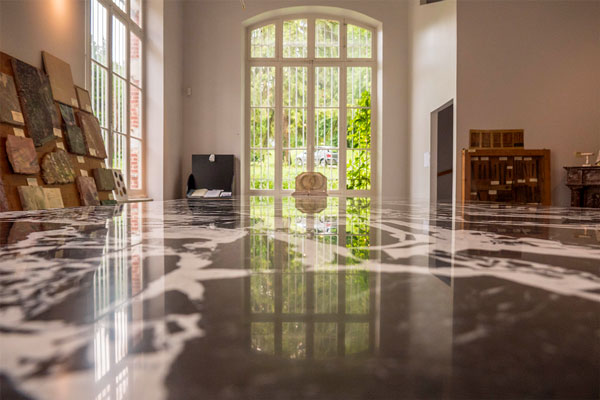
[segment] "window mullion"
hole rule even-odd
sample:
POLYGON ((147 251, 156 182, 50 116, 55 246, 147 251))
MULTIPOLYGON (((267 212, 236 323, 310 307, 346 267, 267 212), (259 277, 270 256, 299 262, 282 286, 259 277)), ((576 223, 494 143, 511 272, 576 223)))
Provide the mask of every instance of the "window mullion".
POLYGON ((282 65, 276 66, 275 87, 276 94, 275 101, 275 151, 275 158, 274 191, 278 194, 282 189, 282 164, 283 166, 282 158, 283 150, 282 152, 283 129, 283 78, 282 65))
MULTIPOLYGON (((131 39, 130 22, 128 18, 128 22, 126 25, 125 50, 126 48, 125 75, 126 75, 125 82, 126 89, 125 119, 126 117, 125 125, 126 149, 124 149, 124 156, 126 165, 125 167, 127 172, 128 188, 131 188, 130 159, 131 140, 130 135, 131 131, 130 126, 130 85, 131 69, 130 71, 131 39)), ((129 0, 127 0, 127 8, 129 14, 129 0)))
POLYGON ((308 127, 307 132, 307 154, 306 161, 307 171, 314 171, 314 153, 315 131, 315 125, 314 121, 315 115, 315 64, 311 61, 308 71, 307 106, 307 123, 308 127))
POLYGON ((340 108, 339 113, 339 127, 338 145, 339 147, 338 160, 339 187, 340 193, 346 193, 346 161, 347 153, 347 66, 343 65, 340 68, 340 77, 339 88, 340 92, 339 97, 340 97, 339 104, 340 108))
POLYGON ((114 165, 114 156, 113 152, 114 146, 114 129, 113 121, 114 117, 113 114, 114 110, 113 87, 113 62, 112 58, 113 44, 113 10, 114 6, 111 4, 107 9, 108 13, 107 18, 107 52, 108 80, 108 144, 107 142, 108 148, 109 164, 112 169, 114 165))

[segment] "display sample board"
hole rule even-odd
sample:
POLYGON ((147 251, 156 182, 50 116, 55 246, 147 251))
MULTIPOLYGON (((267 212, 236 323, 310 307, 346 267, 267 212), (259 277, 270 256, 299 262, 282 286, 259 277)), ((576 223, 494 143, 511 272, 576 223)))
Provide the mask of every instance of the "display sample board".
POLYGON ((78 99, 80 109, 89 113, 93 113, 93 112, 90 95, 88 91, 86 89, 76 86, 76 91, 78 99))
POLYGON ((50 83, 52 91, 53 97, 58 102, 69 105, 73 107, 79 108, 79 105, 72 76, 70 65, 62 60, 44 51, 42 55, 45 69, 50 79, 50 83))
POLYGON ((95 157, 105 159, 107 156, 101 133, 101 129, 97 118, 89 113, 79 111, 77 114, 83 133, 88 152, 91 157, 95 157))
POLYGON ((84 176, 78 176, 76 179, 77 186, 79 191, 82 205, 87 206, 95 206, 100 205, 100 202, 97 189, 93 178, 84 176))
POLYGON ((14 172, 18 174, 36 174, 40 172, 40 167, 38 162, 36 150, 33 141, 29 138, 28 138, 11 135, 6 138, 6 153, 14 172))
MULTIPOLYGON (((83 205, 77 185, 73 180, 77 177, 87 177, 93 181, 93 169, 107 168, 103 159, 89 157, 80 129, 79 122, 70 105, 59 111, 59 104, 53 100, 49 82, 46 75, 40 70, 0 51, 0 73, 14 80, 19 104, 23 114, 24 124, 16 124, 11 121, 0 120, 0 179, 4 185, 4 196, 0 193, 0 211, 46 208, 75 207, 83 205), (11 147, 14 141, 29 140, 29 161, 39 167, 34 174, 15 173, 8 158, 7 145, 11 147), (74 140, 79 142, 79 154, 76 153, 74 140), (21 80, 15 77, 16 71, 21 74, 21 80), (43 176, 49 181, 54 184, 44 183, 43 176), (80 133, 73 137, 72 132, 80 133), (61 183, 69 180, 72 183, 61 183)), ((98 201, 112 202, 113 194, 109 191, 96 192, 98 201)), ((86 199, 90 197, 86 188, 86 199)))

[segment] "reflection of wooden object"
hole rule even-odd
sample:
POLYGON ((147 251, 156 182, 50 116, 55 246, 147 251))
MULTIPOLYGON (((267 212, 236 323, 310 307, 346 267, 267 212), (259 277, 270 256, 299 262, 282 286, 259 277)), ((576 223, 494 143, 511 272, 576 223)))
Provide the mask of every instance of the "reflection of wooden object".
POLYGON ((600 208, 600 166, 596 167, 564 167, 567 172, 567 185, 571 191, 571 207, 583 207, 600 208))
POLYGON ((462 152, 463 163, 462 182, 462 201, 490 201, 508 203, 540 203, 546 205, 551 205, 550 150, 498 149, 469 149, 462 152))
POLYGON ((490 149, 494 148, 498 149, 505 148, 520 148, 524 147, 524 130, 470 130, 470 148, 485 148, 490 149))
POLYGON ((327 178, 322 174, 318 172, 305 172, 298 175, 295 181, 296 185, 296 189, 292 196, 327 196, 327 178))
POLYGON ((42 55, 45 69, 50 79, 50 83, 54 99, 59 102, 74 107, 79 108, 79 105, 72 76, 71 68, 69 64, 54 56, 44 51, 42 55))
POLYGON ((327 206, 327 197, 323 196, 316 196, 312 197, 297 197, 295 200, 295 207, 303 213, 308 214, 315 214, 319 213, 324 210, 327 206))
POLYGON ((5 189, 4 187, 4 183, 1 176, 0 177, 0 212, 3 212, 11 210, 10 209, 6 195, 5 189))

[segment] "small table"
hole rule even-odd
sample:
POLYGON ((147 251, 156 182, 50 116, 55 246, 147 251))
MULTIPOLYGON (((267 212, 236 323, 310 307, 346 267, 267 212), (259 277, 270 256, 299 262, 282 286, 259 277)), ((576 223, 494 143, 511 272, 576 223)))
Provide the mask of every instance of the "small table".
POLYGON ((580 166, 578 167, 564 167, 567 172, 567 180, 566 185, 571 189, 571 207, 581 207, 600 208, 600 166, 596 166, 584 167, 580 166))

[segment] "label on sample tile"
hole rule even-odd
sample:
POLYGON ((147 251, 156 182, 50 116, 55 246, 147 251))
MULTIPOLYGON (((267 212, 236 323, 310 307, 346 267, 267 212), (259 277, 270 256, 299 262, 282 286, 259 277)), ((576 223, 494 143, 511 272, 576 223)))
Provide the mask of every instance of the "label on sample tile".
POLYGON ((508 159, 508 157, 499 157, 499 160, 502 161, 507 161, 508 159))
POLYGON ((506 169, 513 169, 513 166, 511 165, 507 166, 506 165, 506 169))
POLYGON ((78 107, 79 105, 77 99, 73 98, 71 98, 71 103, 73 107, 78 107))
POLYGON ((86 105, 85 108, 86 111, 90 113, 92 113, 92 109, 90 105, 86 105))
POLYGON ((13 128, 14 135, 17 136, 21 137, 25 137, 25 134, 23 129, 17 128, 13 128))
POLYGON ((96 155, 97 154, 95 149, 90 149, 89 152, 90 150, 90 155, 95 157, 96 155))
POLYGON ((511 180, 509 180, 507 181, 506 182, 507 185, 512 185, 513 183, 513 181, 511 180))
POLYGON ((495 195, 497 194, 497 190, 489 190, 489 195, 495 195))
POLYGON ((15 111, 11 111, 12 117, 12 119, 16 122, 20 123, 24 123, 23 117, 22 113, 15 111))
POLYGON ((88 172, 85 170, 80 170, 80 172, 81 176, 88 177, 88 172))
POLYGON ((488 161, 489 159, 489 157, 481 157, 481 161, 488 161))
POLYGON ((66 150, 64 144, 61 142, 57 142, 56 145, 57 148, 59 149, 66 150))
POLYGON ((537 183, 538 181, 538 179, 536 178, 530 178, 529 181, 533 183, 537 183))
POLYGON ((470 153, 472 153, 476 152, 476 149, 468 149, 469 154, 470 153))
POLYGON ((63 137, 61 129, 57 128, 53 128, 54 136, 61 138, 63 137))
POLYGON ((493 185, 500 185, 500 182, 498 181, 491 181, 490 184, 493 185))
POLYGON ((101 162, 101 168, 106 168, 106 164, 103 162, 101 162))
POLYGON ((522 156, 516 156, 515 155, 514 160, 522 160, 523 159, 522 156))
POLYGON ((520 183, 526 183, 526 180, 524 179, 518 179, 517 182, 520 183))
POLYGON ((532 157, 524 157, 523 160, 526 161, 531 161, 532 159, 532 157))
POLYGON ((85 161, 84 157, 81 156, 77 156, 78 163, 82 163, 81 164, 85 163, 85 161))
POLYGON ((28 186, 38 186, 38 183, 36 178, 27 178, 27 182, 28 186))
POLYGON ((479 157, 472 157, 473 162, 474 161, 478 161, 479 159, 479 157))

